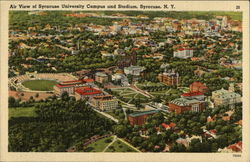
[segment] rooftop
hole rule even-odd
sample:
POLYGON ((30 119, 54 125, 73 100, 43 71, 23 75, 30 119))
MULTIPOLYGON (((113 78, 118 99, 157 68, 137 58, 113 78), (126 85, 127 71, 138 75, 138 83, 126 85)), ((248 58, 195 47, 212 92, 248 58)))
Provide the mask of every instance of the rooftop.
POLYGON ((183 93, 181 96, 187 97, 196 96, 205 95, 203 93, 199 92, 191 92, 187 93, 183 93))
POLYGON ((189 106, 191 104, 204 102, 202 101, 201 101, 194 99, 179 98, 178 98, 176 99, 171 101, 170 103, 175 104, 179 106, 189 106))
POLYGON ((129 116, 134 117, 136 117, 150 114, 158 113, 160 111, 158 110, 150 110, 148 111, 138 112, 130 114, 129 115, 129 116))
POLYGON ((103 92, 94 88, 90 87, 82 87, 78 88, 74 91, 77 93, 83 96, 86 95, 90 95, 99 94, 103 93, 103 92))

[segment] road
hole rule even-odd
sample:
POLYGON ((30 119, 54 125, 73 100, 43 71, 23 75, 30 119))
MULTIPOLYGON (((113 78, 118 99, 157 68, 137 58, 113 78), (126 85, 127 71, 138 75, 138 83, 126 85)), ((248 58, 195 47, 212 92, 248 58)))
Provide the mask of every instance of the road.
POLYGON ((118 123, 118 119, 117 119, 110 115, 104 112, 102 112, 98 110, 93 108, 93 110, 97 112, 110 119, 117 123, 118 123))

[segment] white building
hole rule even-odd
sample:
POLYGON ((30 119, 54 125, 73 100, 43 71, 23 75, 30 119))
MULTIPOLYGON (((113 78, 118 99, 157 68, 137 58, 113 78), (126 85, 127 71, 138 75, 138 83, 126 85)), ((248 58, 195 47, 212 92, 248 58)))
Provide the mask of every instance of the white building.
POLYGON ((223 89, 223 88, 219 90, 215 91, 212 92, 212 98, 214 102, 215 106, 219 106, 232 105, 238 103, 242 102, 241 101, 241 95, 237 93, 233 92, 232 91, 233 88, 229 87, 231 88, 228 90, 223 89))
POLYGON ((121 86, 130 86, 129 81, 128 83, 128 78, 123 74, 113 74, 112 77, 112 81, 120 81, 121 82, 121 86))
POLYGON ((178 50, 174 52, 174 57, 186 59, 192 57, 193 57, 193 49, 182 48, 178 49, 178 50))
POLYGON ((127 75, 131 74, 129 75, 139 76, 141 72, 145 70, 145 68, 144 67, 136 66, 131 66, 129 67, 125 67, 124 69, 124 73, 127 75))

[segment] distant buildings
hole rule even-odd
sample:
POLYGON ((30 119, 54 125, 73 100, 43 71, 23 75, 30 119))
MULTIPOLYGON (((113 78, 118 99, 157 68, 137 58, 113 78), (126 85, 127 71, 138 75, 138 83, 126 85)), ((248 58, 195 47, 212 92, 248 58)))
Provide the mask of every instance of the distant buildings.
POLYGON ((180 78, 178 72, 176 73, 172 70, 173 71, 163 72, 165 73, 160 73, 158 76, 159 81, 167 85, 172 86, 178 85, 180 82, 180 78))
POLYGON ((215 106, 220 106, 233 105, 237 103, 240 103, 241 101, 241 95, 232 91, 234 90, 232 88, 228 90, 226 90, 222 88, 223 89, 217 90, 212 92, 212 99, 214 102, 215 106))
POLYGON ((128 118, 130 125, 134 126, 135 125, 143 125, 146 121, 147 117, 154 114, 160 112, 157 110, 152 110, 148 111, 140 112, 133 113, 128 115, 128 118))
POLYGON ((183 112, 186 111, 200 112, 203 111, 206 107, 206 103, 205 101, 201 101, 196 99, 178 98, 174 100, 172 100, 169 104, 169 109, 170 111, 178 113, 178 114, 183 112))
POLYGON ((117 66, 121 69, 125 68, 123 67, 128 67, 132 65, 136 65, 136 56, 137 58, 136 54, 137 56, 136 52, 132 52, 134 53, 128 55, 128 54, 124 56, 118 61, 117 66))
POLYGON ((97 72, 95 75, 95 81, 101 83, 107 83, 108 81, 108 75, 105 73, 101 72, 97 72))
POLYGON ((112 109, 116 109, 118 106, 118 100, 113 98, 113 96, 111 95, 103 95, 101 96, 96 96, 92 97, 92 99, 90 101, 91 105, 96 108, 101 110, 102 111, 110 110, 112 109))
POLYGON ((192 57, 193 57, 193 49, 187 48, 179 48, 181 49, 177 49, 175 52, 174 50, 174 57, 186 59, 192 57))

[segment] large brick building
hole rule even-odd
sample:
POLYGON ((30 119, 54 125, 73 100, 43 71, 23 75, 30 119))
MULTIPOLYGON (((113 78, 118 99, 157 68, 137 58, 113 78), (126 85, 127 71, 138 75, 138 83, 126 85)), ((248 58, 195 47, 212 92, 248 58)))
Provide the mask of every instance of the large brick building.
POLYGON ((87 97, 87 99, 91 98, 95 96, 102 96, 103 94, 104 93, 100 90, 90 87, 78 87, 80 88, 76 88, 75 91, 75 96, 77 100, 82 99, 86 99, 87 97))
POLYGON ((201 101, 196 99, 178 98, 174 100, 172 100, 169 104, 169 111, 175 112, 179 114, 180 113, 181 113, 185 111, 190 111, 199 112, 203 111, 206 107, 207 103, 205 101, 201 101))
POLYGON ((159 81, 167 85, 172 86, 178 85, 180 82, 180 78, 178 73, 175 73, 172 69, 172 71, 162 73, 161 72, 158 76, 159 81))
POLYGON ((189 88, 191 93, 192 92, 199 92, 204 93, 208 91, 208 87, 206 87, 203 83, 196 81, 197 82, 192 82, 194 83, 190 84, 189 88))
POLYGON ((139 112, 133 113, 128 115, 128 119, 130 123, 130 125, 134 126, 135 125, 143 125, 146 121, 147 117, 154 114, 159 112, 159 110, 151 110, 149 111, 139 112))
POLYGON ((78 80, 66 81, 62 82, 58 84, 57 84, 53 87, 54 89, 55 94, 61 95, 64 91, 68 92, 69 95, 71 95, 75 94, 75 88, 85 86, 90 85, 95 81, 92 79, 80 79, 82 80, 78 80))

